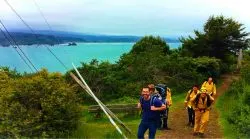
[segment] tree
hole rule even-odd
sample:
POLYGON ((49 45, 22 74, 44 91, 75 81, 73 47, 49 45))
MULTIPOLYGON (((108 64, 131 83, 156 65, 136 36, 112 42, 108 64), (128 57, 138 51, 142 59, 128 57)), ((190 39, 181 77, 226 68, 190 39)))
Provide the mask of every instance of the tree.
POLYGON ((149 36, 145 36, 134 45, 130 53, 135 54, 139 54, 141 52, 161 52, 162 54, 166 54, 170 52, 169 48, 169 44, 168 46, 165 41, 159 37, 149 36))
POLYGON ((226 18, 223 16, 211 16, 207 21, 204 26, 203 32, 200 32, 196 30, 194 32, 195 36, 193 37, 189 36, 188 38, 182 38, 180 39, 183 44, 182 47, 183 52, 182 50, 183 55, 186 55, 194 57, 204 56, 215 57, 220 59, 227 63, 231 62, 231 58, 230 57, 231 55, 235 55, 239 50, 240 49, 246 49, 249 47, 248 42, 246 37, 247 37, 249 33, 244 32, 245 28, 242 24, 236 21, 231 18, 226 18))

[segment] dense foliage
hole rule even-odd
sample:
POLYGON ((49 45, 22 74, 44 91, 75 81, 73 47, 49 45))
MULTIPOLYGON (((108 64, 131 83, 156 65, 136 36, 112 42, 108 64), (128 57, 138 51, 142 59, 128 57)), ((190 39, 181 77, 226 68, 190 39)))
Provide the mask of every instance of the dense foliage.
POLYGON ((250 76, 249 72, 250 68, 250 64, 249 63, 243 67, 241 71, 241 79, 238 81, 232 84, 229 90, 225 93, 224 100, 219 100, 224 102, 220 109, 224 112, 223 114, 226 120, 231 128, 229 130, 234 132, 234 136, 238 138, 250 138, 250 116, 249 118, 250 112, 250 76))
POLYGON ((198 31, 194 31, 195 36, 194 37, 182 38, 181 41, 183 43, 183 47, 182 54, 185 55, 195 57, 204 56, 215 57, 222 60, 224 62, 230 64, 234 63, 234 56, 239 50, 240 49, 246 49, 249 47, 247 38, 248 34, 244 30, 243 24, 240 23, 230 18, 227 18, 223 16, 211 16, 207 21, 204 26, 203 32, 198 31))
POLYGON ((5 71, 0 71, 0 136, 3 137, 64 137, 68 135, 71 131, 75 129, 78 121, 79 113, 79 105, 78 100, 71 86, 69 86, 62 77, 62 75, 58 73, 49 73, 44 70, 37 73, 24 76, 23 77, 13 78, 5 71))
MULTIPOLYGON (((174 93, 181 93, 192 87, 192 85, 196 84, 200 84, 209 76, 218 77, 220 74, 221 68, 221 62, 219 59, 204 57, 195 58, 189 57, 183 57, 175 50, 170 50, 169 47, 164 40, 159 37, 147 36, 140 40, 135 44, 130 52, 121 56, 120 60, 115 64, 111 64, 107 62, 100 63, 96 60, 94 60, 88 64, 84 63, 78 68, 80 72, 90 86, 99 98, 100 98, 104 101, 126 97, 138 98, 141 87, 149 83, 165 83, 172 89, 174 93)), ((86 94, 82 93, 82 89, 79 87, 77 87, 78 92, 86 100, 85 102, 90 100, 86 94)), ((74 83, 68 73, 66 75, 67 80, 74 83)))

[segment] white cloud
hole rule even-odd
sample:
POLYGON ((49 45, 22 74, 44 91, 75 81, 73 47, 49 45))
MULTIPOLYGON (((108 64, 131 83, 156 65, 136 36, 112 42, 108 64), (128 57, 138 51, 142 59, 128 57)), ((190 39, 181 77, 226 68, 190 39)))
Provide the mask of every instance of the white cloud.
MULTIPOLYGON (((210 15, 225 15, 229 17, 232 17, 245 25, 250 32, 250 25, 249 12, 247 10, 250 4, 250 1, 246 0, 237 0, 239 1, 228 0, 156 0, 86 0, 36 0, 41 9, 54 29, 61 30, 75 31, 110 34, 125 34, 140 35, 149 34, 170 35, 175 36, 181 34, 186 34, 193 31, 195 29, 201 29, 204 23, 210 15)), ((34 4, 34 0, 8 0, 13 6, 22 16, 26 21, 34 27, 47 29, 46 28, 45 24, 34 4)), ((4 2, 4 0, 0 1, 1 10, 0 8, 0 16, 9 26, 13 27, 22 26, 18 19, 4 2)))

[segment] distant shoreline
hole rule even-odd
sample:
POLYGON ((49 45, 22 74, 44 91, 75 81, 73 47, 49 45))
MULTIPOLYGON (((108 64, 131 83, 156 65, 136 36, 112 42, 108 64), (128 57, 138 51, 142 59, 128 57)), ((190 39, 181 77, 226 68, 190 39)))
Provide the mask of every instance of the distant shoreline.
MULTIPOLYGON (((105 44, 133 44, 137 42, 74 42, 77 44, 102 44, 100 43, 105 44)), ((29 46, 34 47, 32 46, 39 47, 37 46, 41 47, 44 47, 45 45, 50 47, 61 46, 68 46, 68 45, 68 43, 62 43, 53 45, 47 44, 30 44, 32 45, 19 44, 19 46, 29 46)), ((182 43, 180 42, 167 42, 167 44, 171 43, 169 44, 178 43, 182 43)), ((8 46, 6 45, 4 46, 0 44, 0 47, 11 47, 9 44, 8 46)), ((75 46, 69 46, 70 47, 77 47, 75 46)), ((15 46, 17 45, 13 45, 11 46, 15 46)))
MULTIPOLYGON (((33 34, 25 32, 11 32, 12 37, 14 38, 16 43, 19 45, 28 45, 26 46, 35 45, 46 45, 51 46, 60 44, 71 43, 75 43, 73 42, 80 43, 134 43, 139 41, 142 37, 143 36, 127 36, 101 35, 80 34, 79 34, 67 32, 56 32, 52 35, 45 31, 46 32, 41 32, 38 34, 33 34)), ((0 34, 0 46, 4 47, 8 47, 11 43, 7 40, 6 40, 5 36, 0 34)), ((179 43, 179 41, 177 38, 167 37, 160 37, 168 43, 179 43)))

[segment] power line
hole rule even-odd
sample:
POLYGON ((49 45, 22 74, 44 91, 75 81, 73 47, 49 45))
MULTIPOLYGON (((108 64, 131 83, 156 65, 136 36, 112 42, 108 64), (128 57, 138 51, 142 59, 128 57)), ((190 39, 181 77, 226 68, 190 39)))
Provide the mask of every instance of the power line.
MULTIPOLYGON (((29 29, 38 40, 38 37, 34 30, 29 26, 17 12, 11 5, 7 0, 4 0, 5 2, 11 9, 19 18, 23 23, 23 24, 29 28, 29 29)), ((45 45, 45 46, 50 53, 54 56, 65 69, 68 70, 67 66, 53 53, 49 47, 45 45)))
MULTIPOLYGON (((119 127, 115 124, 113 120, 110 116, 111 116, 116 119, 119 123, 124 129, 131 134, 131 133, 130 129, 125 126, 125 124, 123 124, 121 120, 116 117, 115 114, 114 114, 99 100, 90 89, 84 80, 75 67, 74 66, 75 70, 79 73, 78 74, 82 80, 80 80, 71 72, 70 74, 73 79, 75 79, 75 80, 79 85, 85 89, 87 93, 95 99, 100 106, 100 107, 104 107, 103 108, 104 113, 108 114, 108 118, 111 118, 111 122, 121 134, 125 139, 126 137, 122 132, 119 127), (85 84, 82 84, 83 83, 85 84)), ((33 0, 36 6, 47 25, 51 33, 51 35, 53 35, 51 26, 50 25, 48 22, 48 21, 44 15, 37 2, 35 1, 37 0, 33 0)), ((59 45, 59 42, 57 38, 58 43, 59 45)), ((55 36, 54 36, 55 38, 57 37, 55 36)))
POLYGON ((40 14, 43 18, 45 22, 48 27, 51 34, 56 40, 59 45, 60 43, 60 42, 58 38, 54 35, 53 34, 54 31, 53 31, 51 26, 43 13, 40 7, 36 1, 37 0, 33 0, 34 3, 40 14))
POLYGON ((9 36, 12 40, 16 46, 21 52, 31 65, 37 72, 38 70, 37 69, 31 61, 27 56, 22 50, 17 43, 14 38, 9 32, 7 28, 5 26, 1 20, 0 18, 0 21, 1 25, 2 25, 9 36))
MULTIPOLYGON (((28 64, 24 58, 14 46, 11 47, 18 53, 18 54, 24 62, 30 69, 33 73, 34 72, 30 65, 28 64)), ((12 45, 11 42, 3 30, 0 28, 0 30, 4 36, 6 40, 10 43, 10 47, 12 45)))

